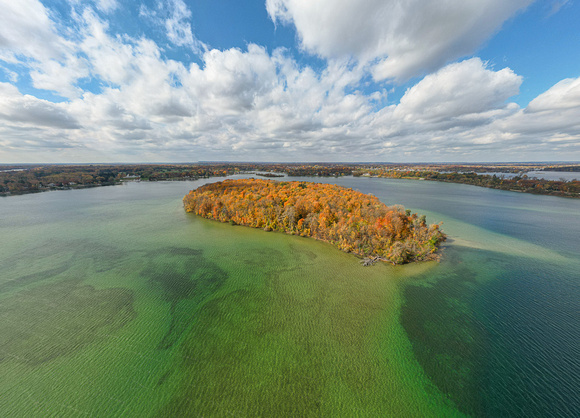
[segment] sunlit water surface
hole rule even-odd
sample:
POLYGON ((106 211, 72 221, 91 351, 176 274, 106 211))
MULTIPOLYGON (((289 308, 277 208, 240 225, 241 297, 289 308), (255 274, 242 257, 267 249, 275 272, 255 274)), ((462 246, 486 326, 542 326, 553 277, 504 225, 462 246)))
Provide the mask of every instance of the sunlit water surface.
POLYGON ((318 179, 372 193, 388 204, 399 203, 428 216, 429 222, 441 222, 449 237, 441 263, 362 267, 356 258, 315 240, 207 221, 183 212, 181 198, 203 182, 132 183, 121 186, 0 198, 0 416, 455 416, 579 416, 580 383, 580 200, 520 194, 454 184, 367 178, 318 179))

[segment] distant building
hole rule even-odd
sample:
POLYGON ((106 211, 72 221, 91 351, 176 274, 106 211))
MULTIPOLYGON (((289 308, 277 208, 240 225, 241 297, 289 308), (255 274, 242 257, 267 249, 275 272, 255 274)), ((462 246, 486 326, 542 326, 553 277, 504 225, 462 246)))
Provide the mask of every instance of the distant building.
POLYGON ((140 181, 140 175, 128 175, 122 178, 121 177, 121 181, 140 181))

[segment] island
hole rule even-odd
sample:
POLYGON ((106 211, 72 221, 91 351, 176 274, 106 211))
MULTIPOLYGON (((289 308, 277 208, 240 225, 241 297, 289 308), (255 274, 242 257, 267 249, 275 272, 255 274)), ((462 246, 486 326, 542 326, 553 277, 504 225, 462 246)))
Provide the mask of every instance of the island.
POLYGON ((278 231, 328 242, 342 250, 360 256, 367 265, 379 260, 397 264, 438 259, 437 251, 440 243, 447 239, 438 224, 427 225, 425 216, 419 216, 399 205, 387 206, 374 196, 336 185, 298 181, 277 181, 261 179, 239 179, 207 184, 189 192, 183 199, 185 211, 210 219, 272 231, 278 231))

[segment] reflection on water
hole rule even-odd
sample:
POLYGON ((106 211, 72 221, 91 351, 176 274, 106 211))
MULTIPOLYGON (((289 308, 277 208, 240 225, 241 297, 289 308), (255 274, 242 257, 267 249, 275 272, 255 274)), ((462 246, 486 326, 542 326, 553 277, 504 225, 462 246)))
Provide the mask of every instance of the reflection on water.
POLYGON ((183 213, 181 197, 201 182, 137 183, 116 187, 13 197, 0 200, 0 376, 0 413, 4 416, 90 415, 105 416, 258 416, 449 416, 467 414, 477 416, 574 416, 580 413, 579 306, 580 201, 519 194, 453 184, 369 178, 316 179, 344 185, 374 194, 387 204, 399 203, 427 215, 430 222, 442 221, 450 239, 441 262, 402 266, 378 265, 371 268, 360 267, 357 259, 326 244, 303 238, 216 223, 183 213))

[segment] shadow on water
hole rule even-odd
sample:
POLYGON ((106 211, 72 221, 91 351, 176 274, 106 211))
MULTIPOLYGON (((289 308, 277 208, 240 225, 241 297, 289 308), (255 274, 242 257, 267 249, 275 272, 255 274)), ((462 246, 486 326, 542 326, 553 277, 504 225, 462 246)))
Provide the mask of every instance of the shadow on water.
POLYGON ((77 280, 65 280, 22 291, 2 301, 0 308, 0 362, 12 360, 34 366, 77 351, 90 344, 103 340, 135 318, 136 314, 133 308, 133 291, 122 288, 111 288, 100 290, 88 285, 83 285, 77 280))
POLYGON ((44 280, 48 280, 63 273, 67 271, 69 267, 67 265, 63 265, 55 268, 43 270, 36 273, 20 276, 10 280, 4 282, 0 284, 0 294, 32 284, 40 282, 44 280))
MULTIPOLYGON (((77 239, 75 240, 50 240, 20 253, 15 254, 3 263, 4 281, 0 282, 0 294, 27 287, 27 286, 47 282, 66 272, 77 263, 82 260, 91 260, 96 274, 109 271, 120 266, 125 262, 128 252, 121 250, 110 245, 104 245, 88 239, 77 239), (27 274, 18 274, 24 265, 26 271, 37 271, 27 274), (34 257, 29 256, 34 253, 34 257)), ((81 279, 77 273, 76 279, 81 279)))
POLYGON ((170 304, 171 321, 168 330, 158 345, 158 349, 167 349, 172 347, 191 326, 195 318, 198 305, 223 285, 227 278, 226 272, 214 263, 207 260, 203 255, 201 250, 179 247, 165 247, 146 254, 148 261, 141 275, 146 278, 155 286, 160 288, 163 299, 170 304))

